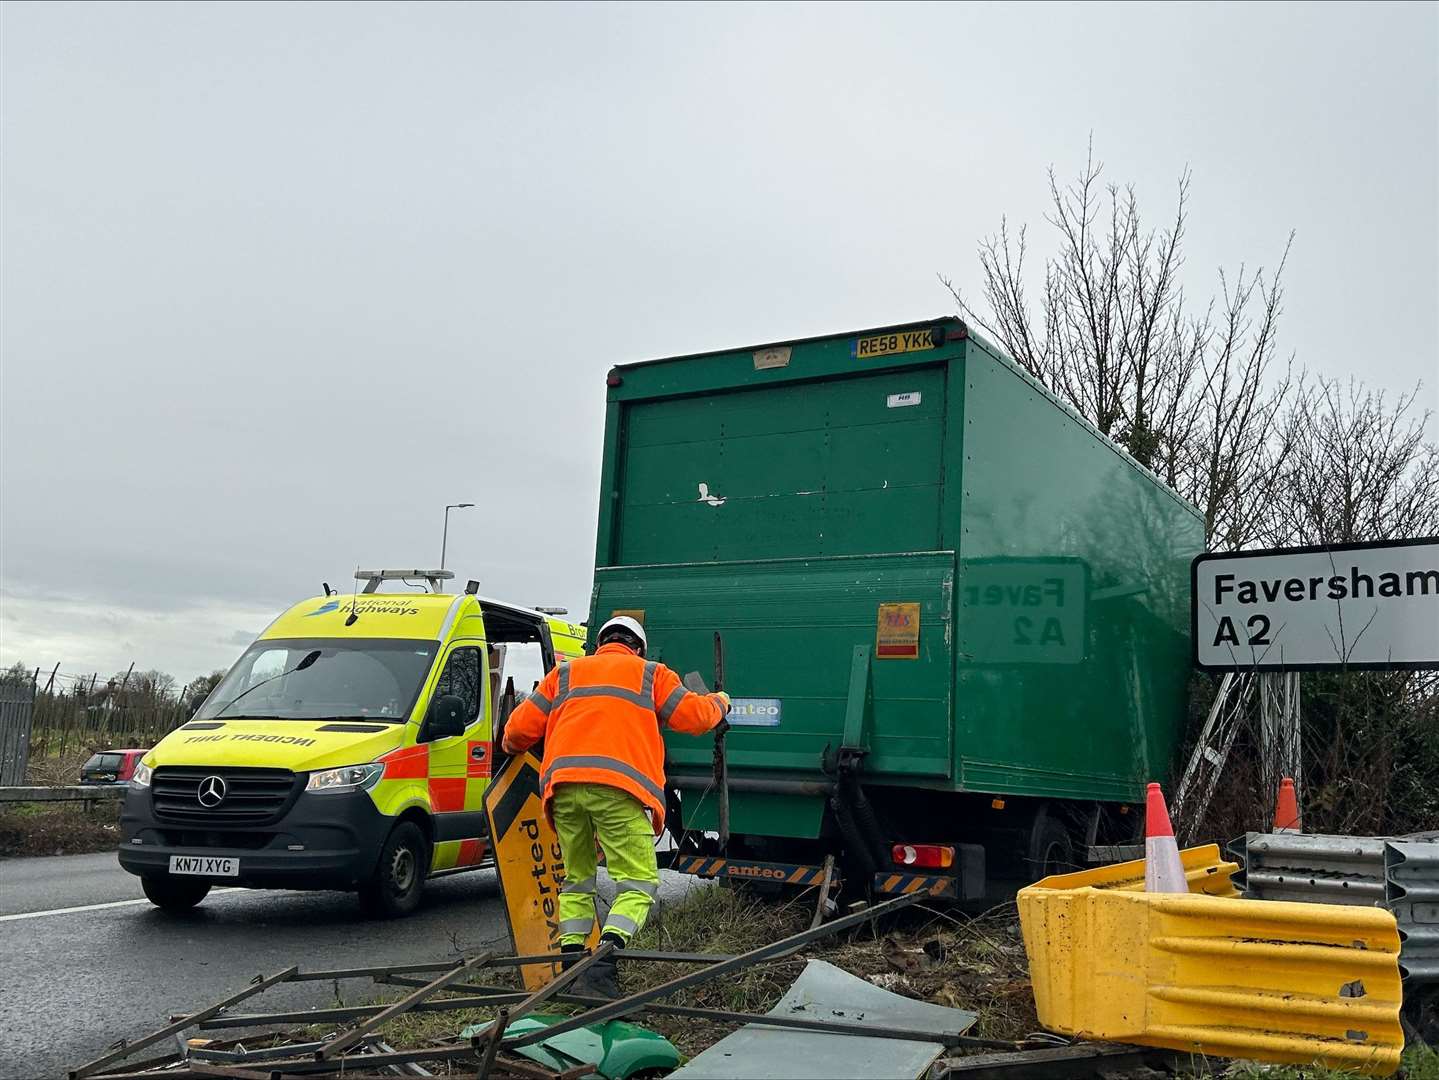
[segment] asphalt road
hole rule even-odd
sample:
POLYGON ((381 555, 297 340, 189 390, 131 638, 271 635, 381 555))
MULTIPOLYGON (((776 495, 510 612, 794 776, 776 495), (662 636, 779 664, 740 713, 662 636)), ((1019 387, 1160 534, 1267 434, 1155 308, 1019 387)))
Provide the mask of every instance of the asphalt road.
MULTIPOLYGON (((171 1014, 193 1011, 244 987, 256 974, 271 974, 295 963, 307 969, 446 959, 492 946, 509 951, 509 938, 495 874, 488 870, 439 879, 427 885, 426 902, 415 916, 391 923, 366 920, 352 894, 216 890, 187 917, 165 916, 144 900, 137 879, 121 870, 113 853, 0 860, 0 1077, 53 1077, 96 1056, 121 1037, 135 1037, 163 1026, 171 1014)), ((334 1005, 331 983, 311 982, 268 989, 247 1011, 334 1005)), ((341 985, 347 1003, 361 1003, 374 993, 373 985, 357 979, 341 985)), ((666 873, 662 899, 682 893, 687 883, 666 873)), ((161 1045, 137 1057, 171 1049, 161 1045)))

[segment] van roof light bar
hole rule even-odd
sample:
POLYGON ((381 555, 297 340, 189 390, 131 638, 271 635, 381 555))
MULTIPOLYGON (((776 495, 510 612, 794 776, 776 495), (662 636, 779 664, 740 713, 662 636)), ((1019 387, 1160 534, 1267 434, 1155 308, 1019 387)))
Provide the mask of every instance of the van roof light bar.
POLYGON ((391 569, 357 570, 354 575, 356 580, 365 582, 362 592, 366 594, 376 593, 382 581, 423 579, 428 583, 431 593, 442 593, 442 581, 453 579, 455 575, 452 571, 441 569, 391 569))

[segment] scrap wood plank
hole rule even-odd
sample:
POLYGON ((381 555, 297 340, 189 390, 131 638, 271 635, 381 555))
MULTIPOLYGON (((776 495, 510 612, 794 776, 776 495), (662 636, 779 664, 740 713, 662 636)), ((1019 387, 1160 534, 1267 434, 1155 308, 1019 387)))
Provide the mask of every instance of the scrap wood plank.
POLYGON ((314 1052, 316 1061, 327 1061, 360 1043, 366 1035, 390 1020, 406 1012, 438 991, 457 981, 474 969, 485 965, 490 958, 490 953, 481 953, 476 956, 464 961, 380 1012, 365 1019, 318 1050, 314 1052))
MULTIPOLYGON (((219 1065, 197 1061, 190 1061, 187 1075, 217 1078, 229 1078, 229 1080, 271 1080, 271 1074, 267 1071, 263 1072, 239 1067, 219 1065)), ((187 1073, 180 1073, 181 1077, 187 1073)))
MULTIPOLYGON (((883 1026, 859 1024, 819 1018, 739 1012, 652 1002, 636 1007, 659 1014, 737 1024, 755 1024, 792 1030, 886 1038, 901 1041, 920 1041, 939 1042, 947 1046, 963 1045, 1010 1051, 1018 1050, 1018 1044, 1007 1040, 987 1039, 954 1032, 909 1030, 888 1025, 883 1026)), ((458 983, 447 989, 478 996, 428 1003, 430 1008, 438 1010, 500 1005, 522 1000, 524 993, 508 988, 458 983)), ((607 1004, 608 999, 572 994, 558 994, 557 1000, 568 1003, 598 1006, 607 1004)), ((392 976, 383 981, 400 986, 419 986, 421 981, 401 976, 392 976)), ((268 1021, 270 1017, 257 1017, 255 1022, 268 1021)))
POLYGON ((478 1047, 483 1039, 492 1045, 486 1053, 486 1060, 492 1064, 507 1024, 525 1018, 533 1008, 573 983, 583 974, 616 949, 612 942, 605 942, 586 957, 576 962, 516 1004, 513 1009, 502 1008, 496 1020, 483 1032, 472 1037, 472 1044, 478 1047))
POLYGON ((258 978, 244 989, 204 1009, 189 1015, 150 1034, 124 1044, 68 1072, 69 1080, 78 1080, 92 1075, 105 1065, 126 1058, 138 1050, 172 1036, 197 1023, 216 1015, 224 1009, 261 992, 276 984, 290 979, 299 968, 292 966, 268 977, 258 978))
MULTIPOLYGON (((385 1003, 373 1005, 336 1007, 261 1014, 236 1014, 215 1017, 201 1022, 198 1026, 202 1031, 230 1028, 246 1028, 274 1023, 318 1024, 359 1019, 375 1015, 388 1007, 385 1003)), ((417 1003, 411 1012, 433 1012, 485 1007, 499 1003, 498 999, 488 991, 484 996, 440 999, 417 1003)), ((398 981, 386 979, 395 985, 422 986, 421 980, 398 981)), ((505 990, 512 996, 503 1000, 522 1000, 523 991, 505 990)), ((90 1080, 108 1080, 107 1076, 101 1075, 90 1080)))
POLYGON ((1171 1066, 1192 1056, 1179 1051, 1112 1043, 1083 1043, 1074 1045, 1007 1053, 984 1054, 944 1059, 937 1063, 931 1075, 944 1079, 952 1077, 964 1080, 1056 1080, 1092 1077, 1103 1071, 1123 1070, 1156 1065, 1171 1066))
MULTIPOLYGON (((373 978, 377 980, 389 975, 412 975, 449 971, 454 965, 454 961, 447 960, 363 967, 307 970, 298 971, 290 981, 330 981, 353 978, 373 978)), ((708 964, 731 959, 731 954, 669 952, 635 949, 627 949, 615 955, 617 960, 680 963, 708 964)), ((487 967, 508 967, 535 964, 558 965, 567 957, 558 951, 525 955, 492 956, 487 967)))

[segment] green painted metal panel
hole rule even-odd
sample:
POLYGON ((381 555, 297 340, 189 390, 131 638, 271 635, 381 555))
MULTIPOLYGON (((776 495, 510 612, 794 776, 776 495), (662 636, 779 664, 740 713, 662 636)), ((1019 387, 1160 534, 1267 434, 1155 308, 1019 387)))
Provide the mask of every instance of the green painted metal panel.
MULTIPOLYGON (((807 839, 816 838, 820 833, 825 807, 825 798, 741 792, 730 792, 730 826, 732 834, 807 839)), ((717 830, 719 801, 714 790, 685 790, 681 796, 682 814, 686 829, 702 832, 717 830)), ((813 779, 813 769, 805 778, 813 779)))
POLYGON ((861 374, 822 382, 784 384, 632 405, 627 412, 624 473, 621 481, 617 564, 769 558, 938 548, 945 416, 945 368, 931 367, 861 374))

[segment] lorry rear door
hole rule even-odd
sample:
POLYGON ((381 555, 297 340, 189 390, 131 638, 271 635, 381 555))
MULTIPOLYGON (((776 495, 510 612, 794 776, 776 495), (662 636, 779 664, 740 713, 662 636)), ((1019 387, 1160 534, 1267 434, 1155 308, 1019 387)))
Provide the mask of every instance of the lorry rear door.
MULTIPOLYGON (((944 781, 952 774, 951 701, 954 674, 952 610, 955 557, 942 528, 945 499, 948 368, 932 363, 801 382, 748 385, 698 394, 624 402, 619 425, 612 529, 602 537, 591 616, 601 620, 619 612, 637 616, 649 631, 652 655, 683 675, 692 669, 712 679, 714 631, 724 633, 728 691, 737 699, 728 744, 731 775, 816 774, 824 751, 841 745, 855 645, 871 648, 872 719, 865 773, 876 782, 944 781)), ((710 765, 709 741, 666 735, 671 767, 678 772, 700 772, 710 765)), ((746 831, 744 799, 731 797, 735 831, 746 831)), ((812 825, 791 824, 800 836, 812 825)), ((757 831, 775 832, 773 819, 757 831)), ((818 814, 803 815, 817 828, 818 814)))

